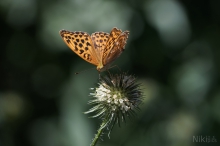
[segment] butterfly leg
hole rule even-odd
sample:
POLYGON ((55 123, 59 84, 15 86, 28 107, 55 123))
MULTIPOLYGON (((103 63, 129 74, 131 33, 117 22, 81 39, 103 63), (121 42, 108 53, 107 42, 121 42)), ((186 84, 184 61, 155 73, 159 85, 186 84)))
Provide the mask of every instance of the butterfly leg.
POLYGON ((109 68, 107 69, 110 69, 116 67, 117 67, 120 72, 122 72, 120 68, 116 65, 114 65, 109 68))
POLYGON ((99 71, 99 79, 101 79, 101 76, 99 71))

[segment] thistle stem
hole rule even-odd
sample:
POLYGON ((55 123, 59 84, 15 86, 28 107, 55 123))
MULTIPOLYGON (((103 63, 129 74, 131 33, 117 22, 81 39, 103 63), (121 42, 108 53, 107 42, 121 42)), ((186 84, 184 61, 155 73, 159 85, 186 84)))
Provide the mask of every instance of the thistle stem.
POLYGON ((91 146, 95 146, 97 143, 105 127, 103 126, 107 124, 106 123, 107 119, 105 119, 107 118, 103 119, 103 121, 98 130, 97 131, 97 135, 96 133, 94 138, 95 139, 93 139, 91 144, 89 145, 91 146))

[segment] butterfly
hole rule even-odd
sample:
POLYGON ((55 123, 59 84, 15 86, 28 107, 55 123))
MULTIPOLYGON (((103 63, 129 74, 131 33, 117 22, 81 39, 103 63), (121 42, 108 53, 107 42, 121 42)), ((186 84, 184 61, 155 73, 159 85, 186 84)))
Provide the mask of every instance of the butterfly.
POLYGON ((128 39, 129 31, 126 31, 122 32, 122 30, 118 29, 115 27, 111 30, 110 34, 105 32, 96 32, 91 34, 91 37, 88 33, 84 32, 78 31, 73 32, 65 30, 60 30, 60 34, 62 38, 69 48, 73 51, 79 56, 86 61, 98 67, 97 68, 98 72, 104 71, 109 68, 109 66, 114 60, 120 56, 123 51, 124 51, 127 39, 128 39))

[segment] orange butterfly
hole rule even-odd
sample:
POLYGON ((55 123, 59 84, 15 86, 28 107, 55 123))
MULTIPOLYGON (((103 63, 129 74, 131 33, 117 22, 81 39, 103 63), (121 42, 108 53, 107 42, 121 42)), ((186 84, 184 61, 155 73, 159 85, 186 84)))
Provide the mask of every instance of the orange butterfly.
POLYGON ((106 70, 113 61, 120 56, 125 47, 126 41, 128 37, 129 33, 129 31, 124 31, 123 33, 120 29, 114 28, 113 28, 110 33, 100 32, 96 32, 94 33, 90 36, 88 33, 79 31, 71 32, 72 31, 62 30, 61 29, 60 34, 64 41, 67 45, 72 50, 79 56, 86 61, 97 66, 97 70, 100 72, 106 70))

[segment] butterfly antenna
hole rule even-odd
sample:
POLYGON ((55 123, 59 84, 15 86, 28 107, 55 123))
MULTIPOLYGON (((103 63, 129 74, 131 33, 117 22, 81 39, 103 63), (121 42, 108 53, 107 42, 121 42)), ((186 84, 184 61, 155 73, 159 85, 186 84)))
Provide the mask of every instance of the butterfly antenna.
POLYGON ((75 75, 79 74, 83 72, 85 72, 89 70, 94 69, 94 68, 95 67, 91 68, 78 72, 75 72, 75 75))

